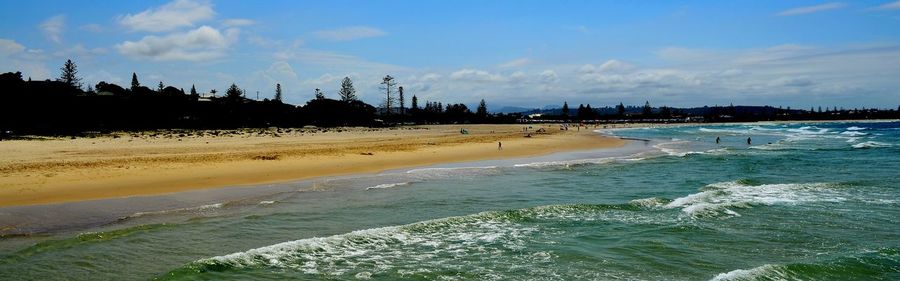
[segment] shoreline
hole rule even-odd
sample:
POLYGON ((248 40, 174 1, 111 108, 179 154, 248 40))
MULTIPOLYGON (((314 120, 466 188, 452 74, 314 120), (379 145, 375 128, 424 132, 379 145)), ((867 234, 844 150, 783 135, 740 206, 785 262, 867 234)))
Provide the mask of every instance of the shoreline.
POLYGON ((557 124, 531 125, 533 130, 544 127, 548 134, 535 134, 525 139, 521 125, 452 125, 418 126, 377 130, 365 128, 345 128, 273 137, 267 134, 242 133, 235 136, 156 136, 151 138, 128 136, 122 137, 67 139, 36 141, 12 141, 0 143, 0 152, 10 156, 0 162, 0 207, 22 206, 177 193, 188 191, 282 183, 317 178, 370 173, 440 164, 531 157, 563 152, 621 147, 628 141, 595 133, 593 127, 560 131, 557 124), (459 134, 460 127, 468 130, 470 134, 459 134), (496 142, 503 142, 503 150, 498 150, 496 142))

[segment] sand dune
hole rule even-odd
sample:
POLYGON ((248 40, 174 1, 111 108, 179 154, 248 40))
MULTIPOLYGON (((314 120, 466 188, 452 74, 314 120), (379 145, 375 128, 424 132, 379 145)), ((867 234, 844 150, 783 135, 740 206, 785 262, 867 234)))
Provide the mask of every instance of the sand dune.
POLYGON ((363 128, 301 129, 252 129, 221 131, 182 131, 119 133, 98 137, 0 141, 0 206, 37 204, 176 192, 194 189, 278 182, 317 177, 371 172, 441 163, 530 156, 564 151, 618 146, 624 144, 622 140, 597 136, 588 129, 560 131, 558 125, 534 125, 533 131, 543 126, 548 133, 526 138, 522 131, 523 125, 437 125, 378 129, 363 128), (503 150, 497 150, 497 141, 503 141, 503 150), (467 129, 470 134, 460 134, 461 127, 467 129))

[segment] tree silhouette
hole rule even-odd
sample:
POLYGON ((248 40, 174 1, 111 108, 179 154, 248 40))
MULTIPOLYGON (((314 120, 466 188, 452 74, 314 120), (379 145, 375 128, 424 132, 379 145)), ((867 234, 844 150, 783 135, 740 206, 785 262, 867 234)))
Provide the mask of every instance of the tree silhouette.
POLYGON ((158 85, 158 93, 162 93, 165 87, 165 86, 161 80, 158 85))
POLYGON ((199 95, 197 91, 196 92, 195 84, 194 86, 193 83, 190 91, 190 95, 195 98, 199 97, 199 95))
POLYGON ((389 75, 386 75, 381 83, 383 86, 381 87, 385 92, 386 95, 383 103, 385 110, 385 114, 390 114, 392 110, 393 104, 395 100, 392 94, 393 88, 396 84, 393 77, 389 75))
POLYGON ((339 95, 341 100, 347 102, 357 100, 356 94, 355 96, 356 91, 353 85, 352 80, 348 77, 344 77, 341 83, 341 87, 339 91, 339 95))
POLYGON ((661 116, 666 118, 671 117, 671 111, 670 107, 666 106, 662 106, 661 108, 660 106, 660 114, 661 116))
POLYGON ((488 114, 487 112, 486 103, 484 99, 481 99, 481 100, 476 110, 476 117, 482 119, 486 119, 488 114))
POLYGON ((643 107, 642 112, 644 116, 648 116, 652 114, 652 107, 650 106, 649 101, 646 101, 644 106, 643 107))
POLYGON ((564 102, 564 104, 562 108, 562 115, 565 117, 563 118, 568 118, 569 116, 569 108, 567 102, 564 102))
POLYGON ((276 86, 275 94, 274 99, 277 102, 281 103, 282 101, 282 89, 280 83, 277 83, 276 86))
POLYGON ((63 67, 61 69, 61 74, 58 80, 72 87, 79 89, 82 87, 81 78, 77 77, 78 70, 76 65, 70 59, 65 62, 63 67))
POLYGON ((140 84, 136 75, 137 74, 133 72, 133 74, 131 84, 131 89, 132 91, 136 91, 140 86, 140 84))
POLYGON ((316 88, 315 91, 315 98, 318 99, 325 99, 325 96, 323 92, 318 88, 316 88))
POLYGON ((239 88, 236 84, 232 83, 230 87, 227 89, 225 98, 232 100, 237 100, 241 99, 243 94, 243 90, 239 88))
POLYGON ((624 116, 626 109, 623 103, 620 102, 620 104, 616 106, 617 111, 618 115, 623 116, 624 116))
POLYGON ((413 95, 413 96, 411 99, 411 111, 414 112, 418 111, 418 100, 416 96, 417 95, 413 95))
POLYGON ((405 108, 404 89, 401 85, 398 89, 400 109, 400 114, 405 114, 405 108))

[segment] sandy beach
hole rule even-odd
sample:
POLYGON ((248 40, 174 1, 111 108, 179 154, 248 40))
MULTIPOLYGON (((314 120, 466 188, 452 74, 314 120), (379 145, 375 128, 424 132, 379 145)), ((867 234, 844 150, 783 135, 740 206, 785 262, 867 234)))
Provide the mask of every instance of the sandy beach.
POLYGON ((373 172, 434 164, 534 156, 566 151, 615 147, 623 145, 623 140, 600 136, 586 128, 561 131, 558 125, 533 125, 532 131, 545 127, 546 133, 524 137, 523 125, 436 125, 373 129, 368 128, 294 129, 253 129, 218 131, 178 131, 127 133, 115 133, 97 137, 32 139, 0 142, 0 206, 29 205, 168 193, 198 189, 281 182, 319 177, 373 172), (498 150, 498 142, 503 142, 503 150, 498 150), (460 134, 463 127, 469 134, 460 134))

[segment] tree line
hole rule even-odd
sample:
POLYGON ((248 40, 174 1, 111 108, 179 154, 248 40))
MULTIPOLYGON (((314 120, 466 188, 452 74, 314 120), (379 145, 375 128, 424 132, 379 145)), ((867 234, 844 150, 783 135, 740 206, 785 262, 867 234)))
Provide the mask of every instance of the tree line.
POLYGON ((359 100, 350 77, 342 79, 337 99, 327 98, 323 92, 315 88, 315 97, 300 106, 283 102, 283 87, 279 84, 275 84, 272 99, 255 100, 246 97, 245 90, 233 83, 221 95, 214 89, 207 95, 201 95, 193 84, 189 91, 159 82, 151 88, 141 83, 137 74, 133 72, 130 88, 103 81, 84 87, 75 63, 68 59, 61 68, 59 79, 39 81, 24 80, 20 71, 0 74, 0 129, 0 133, 27 134, 69 134, 91 131, 168 129, 226 129, 247 127, 354 126, 383 126, 402 123, 410 124, 433 123, 514 123, 519 115, 488 114, 483 100, 475 113, 461 103, 444 105, 440 102, 426 101, 422 107, 414 94, 411 98, 411 105, 407 107, 405 93, 393 77, 387 75, 382 82, 385 98, 382 104, 376 107, 359 100))
POLYGON ((528 112, 522 112, 528 115, 540 114, 539 120, 590 122, 612 122, 621 121, 644 122, 747 122, 756 121, 799 120, 831 120, 854 119, 895 119, 900 118, 900 106, 896 109, 853 108, 825 107, 812 107, 808 110, 769 106, 736 106, 732 104, 727 106, 708 106, 689 108, 678 108, 666 106, 652 107, 647 100, 643 106, 627 106, 622 103, 614 106, 592 108, 590 104, 580 104, 576 110, 570 110, 568 103, 564 102, 560 108, 547 110, 535 110, 528 112))

